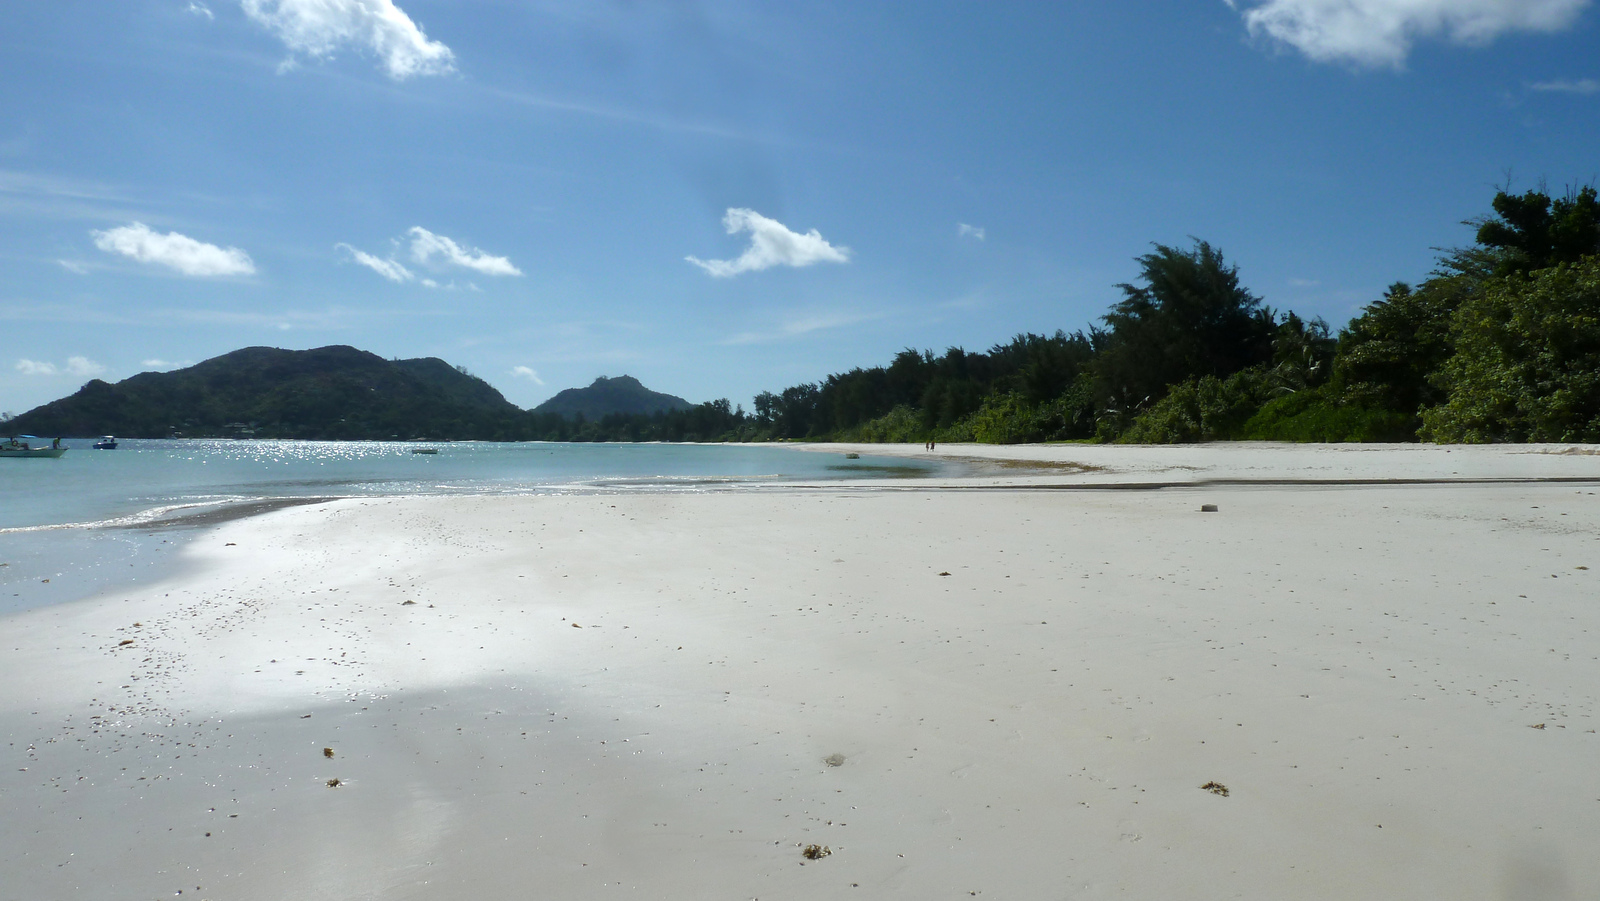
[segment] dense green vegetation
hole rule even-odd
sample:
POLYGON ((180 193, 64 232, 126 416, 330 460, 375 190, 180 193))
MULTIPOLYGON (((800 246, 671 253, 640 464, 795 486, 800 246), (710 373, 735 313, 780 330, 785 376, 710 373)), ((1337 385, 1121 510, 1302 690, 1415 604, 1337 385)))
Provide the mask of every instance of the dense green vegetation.
POLYGON ((1396 282, 1335 335, 1328 323, 1274 310, 1245 287, 1237 268, 1205 240, 1186 247, 1159 246, 1137 259, 1137 276, 1099 321, 1073 333, 1023 334, 985 351, 904 349, 885 366, 859 368, 756 397, 750 413, 722 399, 694 406, 623 377, 564 392, 532 411, 519 410, 483 381, 436 359, 389 361, 345 346, 298 352, 250 347, 174 373, 142 373, 115 385, 93 380, 76 394, 17 417, 6 430, 47 435, 238 435, 310 438, 473 438, 498 440, 673 441, 824 439, 883 442, 970 441, 1005 443, 1074 440, 1161 443, 1238 439, 1305 441, 1600 441, 1600 198, 1591 186, 1555 198, 1542 190, 1493 197, 1493 215, 1477 221, 1474 245, 1445 253, 1431 277, 1416 286, 1396 282))

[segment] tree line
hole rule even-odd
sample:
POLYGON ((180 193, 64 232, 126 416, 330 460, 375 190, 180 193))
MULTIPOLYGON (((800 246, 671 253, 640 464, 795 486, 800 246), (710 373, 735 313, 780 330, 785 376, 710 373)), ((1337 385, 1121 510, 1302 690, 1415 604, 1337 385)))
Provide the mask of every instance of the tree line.
POLYGON ((952 346, 941 354, 908 348, 881 367, 859 368, 756 397, 751 413, 720 400, 686 411, 649 417, 612 417, 596 422, 546 422, 534 431, 561 440, 742 440, 972 441, 1002 443, 1072 440, 1160 443, 1237 439, 1309 441, 1600 442, 1600 201, 1590 185, 1555 197, 1543 188, 1516 194, 1501 189, 1492 199, 1493 214, 1468 223, 1476 228, 1474 244, 1441 253, 1435 271, 1418 285, 1396 282, 1336 333, 1325 321, 1274 310, 1249 290, 1219 249, 1200 239, 1185 247, 1158 246, 1136 260, 1139 274, 1098 322, 1073 333, 1022 334, 979 353, 952 346))

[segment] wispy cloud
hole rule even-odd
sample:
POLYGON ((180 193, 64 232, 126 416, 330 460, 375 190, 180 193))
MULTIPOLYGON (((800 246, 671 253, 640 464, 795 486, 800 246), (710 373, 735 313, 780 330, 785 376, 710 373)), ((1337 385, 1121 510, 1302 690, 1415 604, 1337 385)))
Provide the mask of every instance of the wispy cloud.
POLYGON ((123 192, 100 183, 13 170, 0 170, 0 193, 27 194, 84 200, 125 202, 131 199, 123 192))
POLYGON ((518 365, 511 370, 511 373, 514 377, 527 379, 540 386, 545 385, 545 381, 541 378, 536 370, 526 366, 518 365))
MULTIPOLYGON (((454 54, 445 44, 428 39, 422 29, 391 0, 240 0, 247 16, 273 33, 295 54, 314 59, 331 58, 340 48, 351 47, 378 57, 390 79, 401 80, 416 76, 443 75, 454 71, 454 54)), ((296 58, 292 55, 285 68, 294 68, 296 58)))
POLYGON ((179 362, 168 361, 156 358, 141 360, 141 365, 147 370, 166 370, 182 368, 194 365, 192 360, 179 362))
POLYGON ((981 288, 958 297, 941 302, 936 306, 940 309, 957 310, 975 310, 987 307, 992 303, 985 289, 981 288))
POLYGON ((191 0, 187 7, 187 11, 193 14, 204 17, 209 20, 214 20, 214 15, 207 5, 199 0, 191 0))
POLYGON ((129 311, 124 305, 113 308, 98 308, 79 303, 25 301, 19 302, 0 303, 0 321, 18 321, 59 323, 75 325, 129 325, 140 321, 140 313, 129 311))
POLYGON ((745 332, 734 335, 718 343, 725 345, 738 345, 766 343, 799 337, 814 332, 843 327, 867 321, 884 318, 882 313, 824 312, 805 315, 788 320, 772 330, 756 332, 745 332))
POLYGON ((393 259, 383 259, 367 253, 345 243, 335 244, 335 249, 341 249, 348 252, 354 262, 371 269, 390 281, 402 282, 411 281, 415 277, 412 272, 393 259))
POLYGON ((196 240, 176 232, 158 233, 139 221, 129 225, 91 233, 96 247, 106 252, 119 254, 141 262, 159 264, 189 276, 203 277, 253 274, 257 271, 247 252, 235 247, 224 248, 196 240))
POLYGON ((90 266, 86 263, 79 261, 73 261, 59 258, 56 262, 65 269, 73 274, 82 275, 88 274, 90 270, 90 266))
MULTIPOLYGON (((454 266, 493 276, 522 276, 522 272, 505 257, 491 255, 477 248, 465 247, 453 240, 418 226, 408 230, 410 256, 415 263, 437 269, 454 266)), ((415 281, 425 287, 436 289, 480 291, 477 285, 468 281, 463 289, 454 282, 443 284, 432 278, 418 278, 417 274, 396 260, 392 252, 387 259, 373 255, 345 243, 338 243, 334 249, 346 252, 352 261, 373 270, 386 279, 398 283, 415 281)), ((395 240, 397 250, 400 242, 395 240)))
POLYGON ((0 170, 0 214, 13 214, 34 218, 42 217, 99 221, 134 218, 131 207, 139 202, 125 190, 99 183, 84 180, 16 170, 0 170))
POLYGON ((456 315, 457 311, 446 305, 423 309, 403 309, 387 306, 358 309, 333 305, 322 310, 242 311, 221 310, 214 307, 143 307, 138 305, 109 303, 101 307, 85 303, 0 301, 0 321, 59 323, 65 326, 99 325, 186 330, 193 324, 318 331, 344 331, 363 326, 392 325, 396 317, 440 319, 456 315))
POLYGON ((776 145, 787 143, 774 135, 742 130, 735 127, 713 122, 674 118, 661 115, 644 113, 628 109, 553 98, 526 92, 484 87, 486 94, 517 105, 609 121, 642 126, 668 132, 678 132, 759 144, 776 145))
POLYGON ((747 208, 729 208, 723 220, 728 235, 750 232, 752 242, 742 255, 733 260, 702 260, 691 255, 684 259, 705 270, 714 277, 727 278, 749 271, 760 271, 776 266, 804 267, 819 262, 848 263, 851 253, 850 248, 833 246, 814 229, 804 234, 794 232, 779 222, 747 208))
POLYGON ((447 237, 435 234, 419 226, 410 229, 408 233, 411 237, 411 256, 416 262, 425 264, 438 259, 445 263, 470 269, 486 275, 503 276, 522 276, 522 272, 505 257, 491 255, 477 248, 464 247, 447 237))
POLYGON ((1570 27, 1592 0, 1224 0, 1231 8, 1240 9, 1249 33, 1288 45, 1316 62, 1344 62, 1366 67, 1402 67, 1416 40, 1441 37, 1465 45, 1484 45, 1510 32, 1556 32, 1570 27))
POLYGON ((144 320, 166 325, 189 324, 221 325, 282 331, 300 330, 315 331, 347 331, 363 319, 370 319, 380 315, 386 319, 397 315, 396 311, 384 310, 380 313, 359 311, 335 306, 321 311, 307 310, 286 310, 278 313, 219 310, 211 308, 163 308, 149 311, 144 320))
POLYGON ((481 289, 474 283, 469 281, 463 285, 459 285, 453 280, 447 283, 441 283, 431 278, 423 278, 418 282, 423 286, 448 292, 455 291, 467 291, 481 294, 481 289))
POLYGON ((104 366, 84 356, 71 356, 64 366, 58 366, 52 362, 27 359, 19 359, 14 366, 15 370, 26 376, 53 376, 64 374, 81 377, 100 375, 106 370, 104 366))
POLYGON ((986 230, 982 227, 975 226, 965 223, 958 223, 958 237, 970 237, 981 242, 986 240, 986 230))
POLYGON ((1560 79, 1535 83, 1529 86, 1531 90, 1543 92, 1565 93, 1581 95, 1590 95, 1600 93, 1600 81, 1592 78, 1585 78, 1576 80, 1568 80, 1560 79))

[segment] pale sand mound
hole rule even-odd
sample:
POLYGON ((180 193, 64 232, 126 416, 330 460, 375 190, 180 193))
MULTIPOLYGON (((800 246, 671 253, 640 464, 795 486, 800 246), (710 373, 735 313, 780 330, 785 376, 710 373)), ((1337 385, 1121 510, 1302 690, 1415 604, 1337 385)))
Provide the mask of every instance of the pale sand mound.
POLYGON ((0 898, 467 898, 1273 898, 1592 898, 1600 885, 1600 737, 1595 734, 1600 672, 1600 507, 1591 484, 1066 492, 799 492, 346 501, 221 525, 191 551, 213 564, 182 582, 12 617, 3 622, 0 898))

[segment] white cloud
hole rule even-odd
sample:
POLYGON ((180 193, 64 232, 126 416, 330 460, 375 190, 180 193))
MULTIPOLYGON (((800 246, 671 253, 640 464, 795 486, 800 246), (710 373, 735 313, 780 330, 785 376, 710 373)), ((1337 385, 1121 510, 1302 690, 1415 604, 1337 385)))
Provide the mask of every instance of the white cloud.
POLYGON ((135 222, 129 225, 102 231, 91 231, 95 245, 103 251, 120 254, 138 261, 163 265, 189 276, 251 275, 257 270, 247 252, 235 247, 223 248, 193 239, 175 232, 163 234, 155 232, 141 222, 135 222))
POLYGON ((214 15, 205 3, 195 0, 191 0, 187 7, 187 11, 196 15, 203 16, 209 20, 214 20, 214 15))
POLYGON ((349 253, 354 262, 367 267, 389 280, 396 282, 410 281, 414 277, 413 273, 393 259, 383 259, 367 253, 345 243, 335 244, 335 249, 343 249, 349 253))
POLYGON ((1243 18, 1252 36, 1264 35, 1295 48, 1315 62, 1346 62, 1369 67, 1402 67, 1415 40, 1442 36, 1460 44, 1483 45, 1506 33, 1518 31, 1553 32, 1568 28, 1592 0, 1223 0, 1236 9, 1243 7, 1243 18))
POLYGON ((53 363, 37 361, 23 358, 17 361, 14 368, 23 375, 32 376, 52 376, 58 374, 59 370, 53 363))
POLYGON ((986 230, 982 227, 978 227, 965 223, 958 223, 958 237, 971 237, 981 242, 986 240, 986 230))
POLYGON ((83 262, 58 259, 56 262, 69 272, 79 275, 85 275, 89 273, 90 269, 89 265, 83 262))
POLYGON ((1546 92, 1567 93, 1585 95, 1600 93, 1600 80, 1587 78, 1576 80, 1568 80, 1560 79, 1544 82, 1535 83, 1530 86, 1532 90, 1546 92))
POLYGON ((448 237, 435 234, 419 226, 410 229, 408 233, 411 237, 411 256, 418 263, 430 263, 437 258, 446 263, 470 269, 486 275, 505 276, 519 276, 524 274, 505 257, 490 255, 478 248, 464 248, 448 237))
POLYGON ((74 356, 69 358, 67 363, 63 368, 49 361, 37 361, 24 358, 17 361, 14 367, 16 371, 28 376, 55 376, 63 373, 75 376, 95 376, 104 372, 106 367, 83 356, 74 356))
MULTIPOLYGON (((329 58, 341 47, 350 46, 377 55, 391 79, 400 80, 415 76, 440 75, 454 71, 454 53, 443 43, 429 40, 420 27, 391 0, 240 0, 246 16, 274 33, 293 53, 312 58, 329 58)), ((294 68, 292 56, 286 67, 294 68)))
POLYGON ((733 260, 702 260, 691 255, 684 259, 716 277, 726 278, 748 271, 760 271, 779 265, 802 267, 818 262, 848 263, 851 252, 848 248, 832 246, 814 229, 804 234, 796 233, 777 221, 761 215, 750 209, 729 208, 723 220, 728 235, 749 231, 752 243, 741 256, 733 260))
MULTIPOLYGON (((421 227, 414 227, 407 232, 411 239, 410 250, 411 256, 417 263, 433 266, 455 265, 488 275, 503 276, 522 276, 522 272, 505 257, 491 255, 477 248, 466 248, 447 237, 435 234, 421 227)), ((453 281, 446 284, 425 276, 419 279, 415 273, 393 258, 381 258, 344 243, 338 243, 334 248, 347 252, 353 261, 371 269, 390 281, 401 283, 414 281, 429 289, 481 291, 477 286, 469 281, 463 289, 453 281)))
POLYGON ((94 376, 105 372, 106 367, 83 356, 69 357, 65 371, 69 374, 77 376, 94 376))
POLYGON ((545 385, 544 381, 535 370, 527 366, 519 365, 514 367, 511 372, 514 377, 525 378, 541 386, 545 385))
POLYGON ((166 370, 184 368, 194 365, 192 361, 175 362, 171 361, 167 361, 157 358, 141 360, 141 365, 148 370, 166 370))

